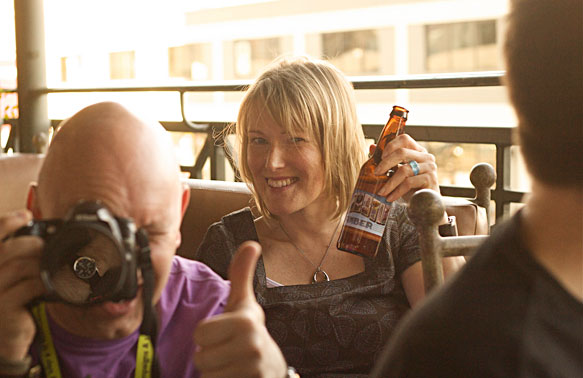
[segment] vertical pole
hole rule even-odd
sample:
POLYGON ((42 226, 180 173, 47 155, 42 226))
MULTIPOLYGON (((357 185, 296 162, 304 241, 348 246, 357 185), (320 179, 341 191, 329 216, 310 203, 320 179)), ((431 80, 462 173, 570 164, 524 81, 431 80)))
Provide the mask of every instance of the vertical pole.
MULTIPOLYGON (((226 161, 225 152, 222 146, 218 146, 213 143, 213 148, 211 156, 210 155, 211 161, 210 160, 211 168, 211 180, 226 180, 226 174, 225 165, 226 161)), ((208 138, 212 138, 213 135, 219 134, 215 128, 211 128, 212 132, 209 134, 208 138)))
POLYGON ((45 43, 44 22, 44 13, 43 0, 14 0, 16 45, 17 79, 19 118, 18 124, 19 132, 19 152, 44 152, 44 143, 50 124, 48 117, 48 111, 47 94, 39 91, 46 89, 45 43))
POLYGON ((497 144, 496 173, 497 173, 496 182, 496 187, 494 191, 496 208, 496 221, 501 220, 510 215, 510 203, 504 194, 505 190, 510 189, 511 161, 511 145, 503 144, 497 144))

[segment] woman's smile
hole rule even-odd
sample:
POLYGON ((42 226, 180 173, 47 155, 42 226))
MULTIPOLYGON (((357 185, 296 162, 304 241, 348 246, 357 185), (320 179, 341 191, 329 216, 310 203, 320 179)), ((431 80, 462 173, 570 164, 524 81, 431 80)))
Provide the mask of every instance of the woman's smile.
POLYGON ((297 177, 292 177, 290 178, 266 178, 267 184, 269 187, 274 188, 281 188, 289 186, 299 180, 297 177))

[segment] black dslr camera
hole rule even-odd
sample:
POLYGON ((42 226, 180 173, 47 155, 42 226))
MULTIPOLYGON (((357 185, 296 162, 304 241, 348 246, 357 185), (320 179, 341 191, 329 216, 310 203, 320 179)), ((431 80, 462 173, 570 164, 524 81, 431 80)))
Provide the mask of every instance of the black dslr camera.
POLYGON ((48 293, 41 300, 58 301, 78 305, 89 305, 106 301, 118 301, 135 298, 137 291, 137 271, 141 252, 145 250, 148 255, 146 258, 149 263, 149 251, 147 240, 143 230, 137 230, 132 220, 113 216, 107 208, 97 201, 80 201, 70 212, 65 219, 35 220, 15 232, 13 236, 34 235, 44 239, 45 244, 41 260, 41 279, 48 293))

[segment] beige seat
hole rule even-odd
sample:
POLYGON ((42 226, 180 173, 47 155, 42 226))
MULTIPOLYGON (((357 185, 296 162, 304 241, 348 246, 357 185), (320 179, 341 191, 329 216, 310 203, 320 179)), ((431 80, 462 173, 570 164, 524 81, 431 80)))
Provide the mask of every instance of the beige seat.
MULTIPOLYGON (((202 240, 207 229, 212 223, 220 220, 222 216, 251 204, 252 200, 250 191, 244 183, 240 183, 210 180, 189 179, 187 181, 191 191, 191 199, 181 227, 182 243, 177 253, 186 257, 192 258, 202 240)), ((489 223, 486 209, 471 201, 465 199, 452 197, 443 197, 448 214, 456 217, 459 235, 488 235, 489 223)), ((477 192, 485 191, 476 187, 477 192)), ((486 191, 488 198, 489 203, 489 191, 486 191)))
MULTIPOLYGON (((192 258, 202 240, 207 229, 212 223, 220 220, 222 216, 251 204, 251 193, 244 183, 211 180, 189 179, 185 181, 191 189, 191 199, 181 226, 182 238, 182 243, 177 253, 188 258, 192 258)), ((30 183, 36 181, 42 160, 42 155, 24 154, 16 154, 12 156, 0 156, 0 214, 25 207, 26 201, 27 189, 30 183)), ((467 200, 450 197, 445 197, 448 214, 456 216, 460 235, 470 235, 487 233, 487 227, 486 214, 482 208, 467 200)))
MULTIPOLYGON (((456 256, 470 256, 480 244, 484 242, 489 233, 489 226, 482 232, 473 234, 461 233, 456 237, 440 237, 438 230, 438 226, 442 219, 447 200, 441 197, 439 193, 428 189, 423 189, 414 194, 410 201, 408 212, 411 219, 415 224, 419 234, 424 283, 426 293, 443 283, 444 279, 443 270, 441 262, 443 257, 456 256)), ((488 207, 481 207, 486 217, 487 225, 491 224, 489 220, 490 190, 496 179, 495 170, 488 164, 479 164, 474 167, 470 176, 476 190, 476 198, 471 201, 488 207)), ((448 206, 448 213, 451 213, 448 206)))
POLYGON ((221 217, 231 212, 250 205, 252 197, 250 191, 244 183, 213 180, 191 179, 185 180, 190 188, 190 202, 186 212, 181 226, 182 242, 177 252, 179 255, 190 258, 193 257, 209 226, 216 221, 220 221, 221 217))

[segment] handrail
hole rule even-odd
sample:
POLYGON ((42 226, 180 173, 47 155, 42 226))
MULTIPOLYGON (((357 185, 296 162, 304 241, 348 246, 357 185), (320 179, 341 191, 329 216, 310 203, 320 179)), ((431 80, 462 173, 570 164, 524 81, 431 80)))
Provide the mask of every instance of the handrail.
MULTIPOLYGON (((352 76, 348 77, 356 90, 373 89, 419 89, 463 87, 501 86, 505 71, 481 71, 477 72, 447 73, 439 74, 384 75, 380 76, 352 76)), ((199 83, 188 83, 177 85, 145 86, 110 86, 80 87, 55 87, 37 90, 37 94, 62 93, 101 92, 193 92, 211 92, 215 91, 226 92, 244 91, 252 82, 252 80, 224 80, 220 81, 207 81, 199 83)), ((16 92, 16 89, 2 89, 6 92, 16 92)))
MULTIPOLYGON (((508 212, 507 203, 519 201, 524 193, 506 189, 509 176, 509 149, 512 145, 511 135, 513 126, 501 127, 465 127, 418 125, 408 125, 408 133, 418 141, 434 141, 454 143, 479 143, 494 144, 496 148, 496 162, 497 178, 496 187, 492 192, 492 198, 496 204, 496 219, 508 212)), ((177 92, 179 96, 182 122, 160 121, 168 131, 186 131, 202 133, 212 136, 215 132, 224 128, 229 122, 210 122, 203 120, 192 121, 186 118, 184 94, 191 92, 205 93, 212 92, 242 92, 251 84, 252 80, 226 80, 222 81, 207 81, 198 83, 188 82, 176 85, 140 86, 62 87, 53 87, 36 90, 36 94, 116 92, 177 92)), ((503 83, 504 71, 483 71, 458 73, 379 76, 348 76, 355 90, 389 90, 501 86, 503 83)), ((193 167, 182 167, 196 177, 207 159, 211 159, 211 177, 219 180, 224 174, 216 160, 225 158, 223 151, 212 143, 209 138, 193 167)), ((443 195, 468 196, 470 188, 441 186, 443 195)), ((383 125, 377 124, 362 124, 365 136, 375 139, 383 125)), ((17 89, 3 89, 2 92, 7 93, 17 92, 17 89)), ((14 124, 18 122, 8 121, 14 124)))

